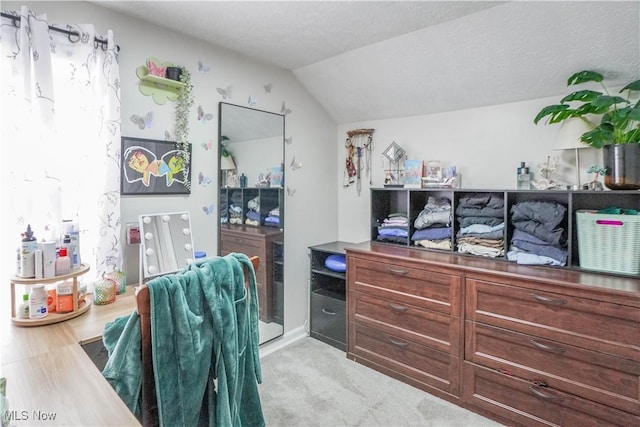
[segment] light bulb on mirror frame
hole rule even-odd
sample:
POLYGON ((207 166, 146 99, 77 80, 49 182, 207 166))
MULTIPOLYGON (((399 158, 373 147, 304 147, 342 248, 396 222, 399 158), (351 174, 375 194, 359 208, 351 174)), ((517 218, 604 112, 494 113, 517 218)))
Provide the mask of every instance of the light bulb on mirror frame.
POLYGON ((151 218, 147 216, 143 218, 143 222, 146 224, 150 224, 151 222, 151 218))
POLYGON ((152 265, 147 268, 148 273, 152 274, 156 273, 157 270, 155 266, 152 265))
POLYGON ((191 258, 187 258, 186 261, 187 265, 189 265, 193 263, 195 261, 191 258))
POLYGON ((192 250, 192 245, 190 243, 186 243, 188 244, 185 244, 185 250, 188 251, 192 250))
POLYGON ((145 238, 148 240, 152 240, 153 238, 153 234, 151 232, 147 232, 146 234, 145 232, 145 238))
POLYGON ((188 221, 189 219, 189 215, 186 213, 185 213, 181 215, 181 219, 185 221, 188 221))
POLYGON ((154 250, 151 248, 147 248, 145 252, 147 256, 152 256, 154 254, 154 250))
POLYGON ((162 217, 162 221, 166 223, 168 223, 170 220, 171 219, 169 215, 163 215, 162 217))
POLYGON ((183 234, 185 235, 189 235, 190 233, 190 229, 188 228, 184 228, 182 231, 183 234))

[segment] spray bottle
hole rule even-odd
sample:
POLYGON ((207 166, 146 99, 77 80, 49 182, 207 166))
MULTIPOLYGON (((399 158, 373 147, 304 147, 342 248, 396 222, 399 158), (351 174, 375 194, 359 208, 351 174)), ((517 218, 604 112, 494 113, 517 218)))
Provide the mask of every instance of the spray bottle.
POLYGON ((30 224, 29 224, 23 238, 21 243, 20 260, 20 276, 26 278, 35 278, 35 252, 38 248, 37 240, 34 236, 30 224))

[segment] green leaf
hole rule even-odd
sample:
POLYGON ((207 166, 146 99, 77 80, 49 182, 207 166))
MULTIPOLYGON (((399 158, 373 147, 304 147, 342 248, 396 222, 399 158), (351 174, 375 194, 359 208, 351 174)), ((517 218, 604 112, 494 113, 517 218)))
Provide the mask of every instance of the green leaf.
POLYGON ((567 80, 567 85, 575 85, 591 81, 599 83, 603 81, 603 76, 597 72, 585 70, 574 74, 567 80))
POLYGON ((551 105, 543 108, 537 115, 534 119, 534 123, 536 124, 543 118, 550 115, 552 116, 551 119, 555 115, 561 112, 565 111, 569 109, 569 105, 551 105))
POLYGON ((624 90, 635 91, 640 91, 640 80, 636 80, 636 81, 630 83, 620 90, 620 93, 624 91, 624 90))
POLYGON ((591 131, 584 133, 581 137, 581 141, 595 148, 601 148, 605 145, 612 143, 614 139, 613 128, 608 124, 602 124, 591 131))
POLYGON ((639 121, 640 123, 640 100, 633 108, 629 107, 631 109, 629 113, 628 117, 630 120, 639 121))
POLYGON ((581 91, 574 92, 564 97, 560 102, 564 104, 568 102, 574 101, 591 102, 603 94, 600 92, 589 90, 583 90, 581 91))
POLYGON ((617 96, 601 95, 592 101, 593 106, 597 108, 604 108, 604 107, 608 108, 616 104, 621 103, 630 103, 622 97, 617 96))

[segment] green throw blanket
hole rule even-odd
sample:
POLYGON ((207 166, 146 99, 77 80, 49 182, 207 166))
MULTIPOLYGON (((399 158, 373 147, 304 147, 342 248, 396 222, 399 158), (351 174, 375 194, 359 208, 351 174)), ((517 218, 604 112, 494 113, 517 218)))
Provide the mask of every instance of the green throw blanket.
MULTIPOLYGON (((258 304, 254 269, 247 255, 235 253, 226 256, 209 258, 191 265, 179 273, 166 275, 152 279, 148 284, 150 293, 152 349, 159 421, 161 425, 170 426, 265 426, 257 385, 262 382, 258 346, 258 304), (243 265, 250 270, 249 292, 245 289, 243 265)), ((103 339, 110 356, 102 374, 111 384, 133 413, 139 416, 141 387, 140 322, 139 315, 135 312, 105 325, 103 339)))

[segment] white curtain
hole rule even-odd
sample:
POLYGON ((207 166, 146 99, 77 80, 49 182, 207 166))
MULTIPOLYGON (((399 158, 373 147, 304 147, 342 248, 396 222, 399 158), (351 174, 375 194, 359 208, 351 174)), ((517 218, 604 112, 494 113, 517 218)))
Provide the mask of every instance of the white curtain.
POLYGON ((15 253, 21 234, 30 223, 37 240, 59 240, 62 220, 74 220, 79 224, 81 261, 91 267, 90 273, 85 276, 85 280, 122 270, 122 261, 119 182, 120 138, 120 92, 117 50, 111 29, 106 35, 97 34, 92 25, 48 23, 46 15, 36 16, 23 5, 16 24, 3 16, 1 23, 2 109, 2 134, 3 250, 15 253), (50 25, 78 33, 78 36, 69 36, 50 29, 50 25), (96 38, 108 43, 96 43, 96 38))

